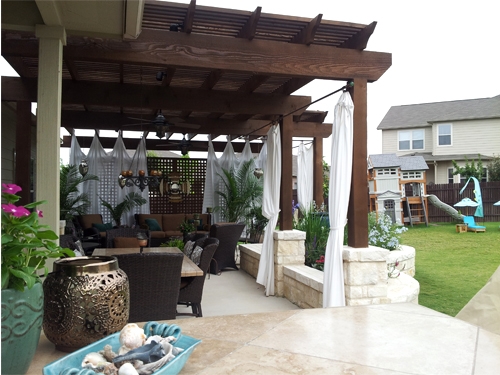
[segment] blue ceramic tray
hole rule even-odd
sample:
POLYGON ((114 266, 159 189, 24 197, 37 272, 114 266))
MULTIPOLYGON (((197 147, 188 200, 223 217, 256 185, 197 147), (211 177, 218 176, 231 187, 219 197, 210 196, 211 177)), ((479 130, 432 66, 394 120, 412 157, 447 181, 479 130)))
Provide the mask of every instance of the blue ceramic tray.
MULTIPOLYGON (((174 325, 160 324, 156 322, 150 322, 144 325, 144 331, 146 336, 159 335, 163 337, 173 336, 178 339, 171 344, 185 350, 157 371, 152 374, 157 375, 175 375, 180 372, 194 349, 202 341, 191 337, 182 335, 180 327, 174 325)), ((87 375, 96 374, 94 371, 81 368, 81 364, 85 356, 89 353, 103 350, 104 346, 108 344, 111 345, 114 352, 118 352, 120 346, 119 339, 120 331, 76 351, 47 365, 43 369, 43 375, 87 375)))

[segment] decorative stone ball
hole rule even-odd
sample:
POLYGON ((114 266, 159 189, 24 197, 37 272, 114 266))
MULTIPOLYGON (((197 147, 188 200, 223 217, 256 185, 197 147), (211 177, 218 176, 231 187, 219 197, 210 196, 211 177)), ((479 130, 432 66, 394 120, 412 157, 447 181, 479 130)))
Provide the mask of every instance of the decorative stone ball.
POLYGON ((151 170, 150 173, 151 176, 156 176, 157 175, 157 171, 155 170, 151 170))
POLYGON ((143 170, 139 170, 138 172, 139 176, 145 176, 145 171, 143 170))
POLYGON ((127 172, 127 176, 129 177, 133 176, 133 174, 132 170, 128 170, 127 172))

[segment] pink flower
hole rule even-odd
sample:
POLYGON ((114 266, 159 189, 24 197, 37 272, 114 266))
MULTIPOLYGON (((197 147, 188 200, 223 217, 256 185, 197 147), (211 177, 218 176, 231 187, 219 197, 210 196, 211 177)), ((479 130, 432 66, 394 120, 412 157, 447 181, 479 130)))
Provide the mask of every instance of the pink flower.
POLYGON ((43 212, 42 211, 37 209, 36 211, 38 215, 39 218, 43 218, 43 212))
POLYGON ((325 261, 325 259, 324 255, 321 255, 319 259, 315 261, 317 262, 315 263, 324 263, 325 261))
POLYGON ((20 191, 22 190, 22 188, 15 184, 4 184, 3 182, 2 186, 3 188, 2 192, 4 193, 15 194, 20 191))
POLYGON ((10 204, 2 204, 2 209, 6 212, 11 214, 15 217, 29 216, 30 215, 30 211, 24 207, 20 206, 17 206, 13 204, 9 203, 10 204))

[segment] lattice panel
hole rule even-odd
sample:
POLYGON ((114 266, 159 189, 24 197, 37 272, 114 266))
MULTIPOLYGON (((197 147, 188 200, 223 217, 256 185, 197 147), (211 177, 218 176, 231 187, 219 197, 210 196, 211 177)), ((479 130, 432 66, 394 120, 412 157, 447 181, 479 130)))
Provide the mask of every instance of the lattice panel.
POLYGON ((188 214, 197 213, 202 213, 203 197, 207 163, 206 159, 163 158, 147 158, 148 171, 154 170, 161 171, 163 176, 162 187, 154 191, 149 190, 150 212, 155 214, 164 213, 184 213, 188 214), (173 172, 180 173, 180 182, 187 180, 190 182, 190 193, 187 195, 182 195, 182 200, 179 202, 173 202, 168 192, 168 175, 173 172))

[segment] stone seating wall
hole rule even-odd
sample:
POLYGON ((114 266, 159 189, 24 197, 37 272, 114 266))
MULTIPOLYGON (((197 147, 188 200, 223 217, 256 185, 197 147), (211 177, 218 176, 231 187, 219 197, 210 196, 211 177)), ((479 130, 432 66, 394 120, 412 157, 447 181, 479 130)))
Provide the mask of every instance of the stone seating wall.
MULTIPOLYGON (((419 284, 413 277, 415 270, 415 250, 411 247, 405 246, 402 250, 392 251, 372 246, 365 248, 352 248, 344 245, 343 251, 344 273, 344 283, 346 298, 346 305, 364 305, 403 302, 411 302, 418 303, 419 284), (398 278, 388 278, 387 264, 397 260, 401 263, 397 268, 405 267, 398 278)), ((274 231, 275 284, 275 295, 286 298, 298 306, 304 308, 313 308, 322 307, 323 293, 323 272, 304 265, 304 249, 305 232, 293 231, 274 231)), ((241 269, 256 278, 262 244, 239 244, 241 269)))

